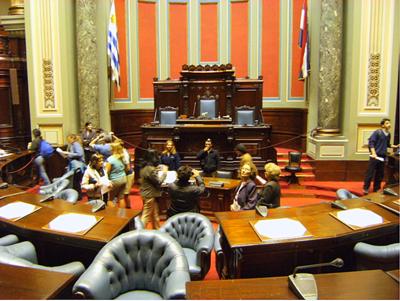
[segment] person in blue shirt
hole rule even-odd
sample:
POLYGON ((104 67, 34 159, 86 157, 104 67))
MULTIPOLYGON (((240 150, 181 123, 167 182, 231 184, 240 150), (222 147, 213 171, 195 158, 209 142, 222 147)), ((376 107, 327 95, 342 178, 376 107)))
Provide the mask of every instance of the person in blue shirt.
POLYGON ((175 146, 172 140, 167 140, 165 146, 165 148, 161 154, 160 160, 160 164, 166 165, 168 168, 168 170, 173 171, 171 170, 177 171, 180 166, 180 157, 176 150, 175 146))
POLYGON ((102 133, 92 140, 89 144, 89 145, 93 150, 93 151, 97 153, 102 154, 105 160, 110 156, 112 155, 112 153, 111 144, 113 140, 112 136, 112 132, 108 134, 102 133))
POLYGON ((370 152, 370 158, 364 181, 363 189, 365 194, 369 194, 369 188, 373 177, 374 178, 373 191, 375 192, 379 190, 384 176, 385 161, 388 147, 397 148, 400 146, 398 145, 391 145, 390 140, 391 136, 389 131, 391 127, 390 119, 385 118, 380 121, 381 129, 375 130, 370 137, 368 145, 370 152))

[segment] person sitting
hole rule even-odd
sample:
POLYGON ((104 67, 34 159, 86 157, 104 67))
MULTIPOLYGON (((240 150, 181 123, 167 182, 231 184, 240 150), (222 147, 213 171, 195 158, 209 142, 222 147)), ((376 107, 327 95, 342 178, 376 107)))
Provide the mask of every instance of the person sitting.
POLYGON ((213 177, 219 166, 219 156, 218 151, 214 150, 212 142, 210 138, 209 138, 205 141, 205 145, 204 149, 198 152, 197 157, 200 161, 200 165, 203 171, 204 175, 204 176, 208 176, 213 177))
POLYGON ((171 170, 177 171, 180 166, 180 157, 176 150, 175 146, 172 140, 167 140, 165 146, 165 148, 161 154, 160 161, 161 164, 168 166, 168 170, 173 171, 171 170))
POLYGON ((81 187, 87 191, 89 202, 93 200, 102 200, 106 205, 108 200, 108 192, 112 186, 112 182, 108 179, 108 175, 104 168, 104 163, 102 154, 93 154, 90 159, 88 166, 82 178, 81 187))
POLYGON ((240 170, 240 177, 241 181, 240 185, 236 188, 234 193, 235 195, 233 202, 231 205, 231 210, 234 211, 245 210, 249 210, 254 209, 256 204, 257 198, 257 187, 254 181, 256 175, 251 170, 251 166, 247 163, 242 166, 240 170))
POLYGON ((205 192, 205 185, 202 178, 199 173, 199 171, 192 168, 188 166, 181 166, 177 172, 177 180, 173 183, 169 184, 168 190, 171 202, 170 206, 167 210, 167 217, 170 217, 176 214, 184 212, 199 212, 199 198, 201 194, 205 192), (189 181, 192 175, 195 177, 196 183, 198 185, 192 185, 189 181))
POLYGON ((41 135, 41 131, 38 129, 34 129, 32 132, 34 139, 28 145, 28 150, 35 152, 36 152, 35 156, 34 163, 37 169, 39 177, 43 180, 43 185, 47 185, 51 183, 46 171, 45 166, 45 157, 51 155, 49 151, 48 155, 47 155, 41 150, 43 150, 45 145, 48 146, 48 142, 43 139, 41 135))
POLYGON ((126 171, 128 170, 129 166, 126 165, 123 159, 124 155, 123 148, 120 143, 116 142, 111 144, 112 155, 107 158, 106 164, 105 168, 110 179, 112 183, 112 189, 110 190, 109 197, 108 206, 113 207, 115 206, 114 200, 116 197, 116 202, 119 203, 119 208, 126 208, 124 193, 127 181, 126 176, 126 171))
POLYGON ((257 201, 257 205, 261 205, 266 206, 270 208, 275 208, 280 206, 280 202, 281 190, 279 182, 279 178, 281 170, 280 170, 279 166, 273 163, 268 163, 264 166, 265 172, 265 177, 267 181, 262 191, 258 196, 257 201))

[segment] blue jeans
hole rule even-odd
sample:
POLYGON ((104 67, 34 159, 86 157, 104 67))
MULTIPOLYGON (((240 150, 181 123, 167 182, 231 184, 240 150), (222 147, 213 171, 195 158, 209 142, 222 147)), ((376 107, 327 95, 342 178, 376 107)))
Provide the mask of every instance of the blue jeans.
POLYGON ((44 181, 44 185, 47 185, 51 183, 45 169, 44 162, 45 164, 45 160, 42 156, 38 155, 34 160, 34 162, 37 168, 40 179, 41 177, 44 181))

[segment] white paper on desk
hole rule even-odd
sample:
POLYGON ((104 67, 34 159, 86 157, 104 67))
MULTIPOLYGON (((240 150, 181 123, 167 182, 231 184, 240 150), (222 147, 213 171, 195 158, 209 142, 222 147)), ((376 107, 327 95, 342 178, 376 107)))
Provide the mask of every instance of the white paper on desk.
POLYGON ((104 194, 110 191, 112 186, 112 184, 110 180, 105 176, 101 177, 100 176, 101 193, 102 194, 104 194))
MULTIPOLYGON (((163 183, 164 184, 169 184, 175 182, 177 178, 177 174, 176 171, 167 171, 167 176, 163 183)), ((163 171, 158 171, 158 176, 160 179, 163 173, 163 171)))
POLYGON ((8 219, 12 219, 21 218, 33 212, 37 209, 37 206, 28 203, 17 201, 16 202, 10 203, 1 207, 0 210, 0 217, 2 217, 8 219))
POLYGON ((60 215, 54 219, 49 223, 49 228, 53 230, 66 232, 75 233, 85 231, 89 229, 97 223, 96 217, 91 215, 72 213, 68 213, 60 215))
POLYGON ((286 239, 305 236, 307 230, 302 223, 296 220, 288 218, 281 218, 279 219, 275 219, 263 220, 257 221, 254 225, 255 229, 260 235, 268 237, 272 239, 286 239))
POLYGON ((350 209, 338 212, 337 213, 337 218, 341 221, 346 224, 351 225, 358 227, 367 227, 373 225, 382 224, 383 222, 383 218, 377 214, 367 209, 356 208, 354 209, 350 209))

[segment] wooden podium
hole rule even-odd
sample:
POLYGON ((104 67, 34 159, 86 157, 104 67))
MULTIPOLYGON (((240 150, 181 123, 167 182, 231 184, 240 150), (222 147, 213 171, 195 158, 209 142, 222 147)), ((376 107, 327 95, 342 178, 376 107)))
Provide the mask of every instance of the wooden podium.
POLYGON ((235 79, 234 70, 231 64, 223 65, 203 66, 183 65, 180 80, 166 80, 160 81, 156 78, 154 82, 154 98, 155 108, 159 112, 159 107, 173 107, 178 108, 178 116, 183 115, 187 118, 178 118, 176 125, 145 124, 141 127, 142 141, 140 145, 144 148, 152 148, 162 151, 166 140, 171 139, 175 142, 178 151, 182 158, 182 164, 187 164, 195 168, 199 168, 199 163, 196 157, 197 152, 204 148, 204 141, 208 138, 212 138, 215 148, 220 152, 221 162, 220 169, 229 170, 237 170, 239 162, 234 152, 235 145, 239 143, 244 144, 252 155, 258 168, 262 170, 267 159, 276 162, 276 151, 271 145, 271 135, 272 129, 270 124, 263 124, 260 112, 262 108, 262 91, 263 81, 261 77, 257 79, 235 79), (235 107, 246 106, 255 107, 255 117, 257 121, 254 126, 237 126, 234 114, 235 107), (216 103, 217 118, 199 118, 198 102, 203 99, 214 99, 216 103))

